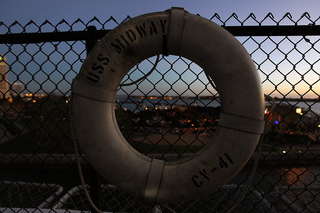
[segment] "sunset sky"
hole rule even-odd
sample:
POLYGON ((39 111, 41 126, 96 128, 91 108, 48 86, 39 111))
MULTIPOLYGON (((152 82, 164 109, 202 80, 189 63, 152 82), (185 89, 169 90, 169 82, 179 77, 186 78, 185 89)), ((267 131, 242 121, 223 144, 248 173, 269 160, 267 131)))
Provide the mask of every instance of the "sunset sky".
MULTIPOLYGON (((316 25, 320 23, 319 19, 320 13, 320 1, 316 0, 312 1, 308 0, 248 0, 242 1, 238 0, 210 0, 198 1, 192 0, 180 1, 168 0, 158 1, 144 0, 140 1, 120 0, 94 0, 90 1, 79 0, 75 1, 67 0, 62 1, 60 0, 51 1, 47 0, 17 0, 13 1, 9 0, 2 0, 0 20, 6 26, 10 26, 14 21, 18 21, 23 27, 32 19, 38 26, 48 19, 54 26, 64 18, 68 23, 72 23, 79 18, 85 23, 95 17, 104 22, 112 16, 119 23, 128 16, 133 17, 146 13, 159 11, 163 11, 172 7, 182 7, 190 13, 199 14, 204 17, 210 19, 215 13, 219 14, 221 20, 227 20, 233 13, 237 14, 237 18, 241 21, 245 20, 252 12, 256 20, 262 21, 269 12, 273 13, 274 20, 280 21, 288 11, 291 15, 291 19, 295 21, 299 20, 302 14, 308 12, 311 20, 317 20, 316 25)), ((312 84, 312 89, 320 93, 319 73, 320 69, 319 54, 316 50, 320 50, 320 45, 319 36, 308 38, 314 46, 315 50, 310 50, 312 45, 306 42, 300 37, 290 37, 291 40, 287 40, 281 41, 284 37, 278 38, 273 37, 274 41, 280 42, 282 50, 288 55, 289 61, 280 62, 284 57, 283 53, 274 50, 276 45, 270 40, 264 41, 265 37, 247 41, 243 44, 250 54, 253 52, 252 57, 257 63, 262 63, 267 55, 260 51, 256 51, 258 45, 255 41, 262 42, 261 48, 265 51, 270 54, 271 61, 264 62, 261 66, 262 71, 271 73, 276 67, 272 62, 279 63, 278 66, 282 73, 275 72, 269 75, 267 82, 265 74, 260 74, 261 80, 264 81, 263 86, 264 92, 269 93, 273 91, 276 84, 281 93, 294 97, 300 94, 304 94, 308 98, 315 98, 318 96, 313 92, 308 91, 312 84), (296 42, 300 52, 302 52, 307 61, 301 61, 301 55, 296 51, 291 51, 294 45, 291 41, 296 42), (301 73, 293 72, 293 65, 289 62, 298 63, 295 69, 301 73), (299 94, 295 92, 288 93, 292 88, 292 84, 299 94), (311 72, 309 63, 314 63, 311 72), (301 75, 304 75, 304 81, 301 81, 301 75), (288 81, 283 81, 285 74, 288 81)), ((16 64, 12 65, 12 69, 16 69, 18 73, 25 69, 39 69, 39 65, 33 63, 26 65, 16 64)), ((28 50, 32 53, 36 53, 40 47, 36 45, 28 45, 28 50)), ((281 22, 282 25, 292 25, 295 24, 288 17, 281 22)), ((18 75, 20 81, 24 83, 25 78, 27 82, 31 77, 24 74, 18 75)), ((7 46, 0 44, 0 55, 9 51, 7 46)), ((177 83, 175 90, 183 93, 185 85, 177 83)), ((201 93, 202 90, 195 81, 192 86, 196 92, 201 93)), ((7 53, 8 62, 16 60, 16 55, 7 53)), ((13 75, 9 73, 9 81, 13 82, 17 80, 17 74, 13 75)), ((21 32, 21 27, 15 25, 12 29, 12 33, 21 32)), ((66 91, 70 85, 60 82, 61 90, 66 91)), ((298 24, 308 25, 310 22, 307 18, 303 18, 298 24)), ((46 75, 38 73, 36 77, 39 81, 46 79, 46 75)), ((21 55, 19 60, 27 62, 30 60, 30 56, 25 56, 21 55)), ((54 64, 45 63, 43 66, 52 71, 54 64)), ((51 79, 58 79, 62 74, 51 73, 51 79)), ((7 27, 0 26, 0 34, 7 33, 7 27)), ((227 25, 239 25, 235 19, 231 19, 227 25)), ((11 51, 21 52, 23 48, 14 46, 11 51)), ((159 70, 168 65, 163 60, 159 65, 159 70)), ((65 77, 69 82, 75 76, 71 73, 65 77)), ((253 25, 255 21, 251 18, 244 24, 253 25)), ((63 44, 59 44, 59 49, 62 53, 66 47, 63 44)), ((150 77, 151 81, 157 81, 156 73, 150 77)), ((53 48, 52 45, 45 45, 40 48, 47 49, 53 48)), ((42 86, 45 87, 47 83, 49 88, 53 86, 53 82, 47 82, 42 86)), ((195 78, 189 72, 183 77, 190 78, 195 78)), ((30 90, 37 87, 37 84, 30 83, 30 90)), ((274 23, 269 19, 263 24, 270 25, 274 23)), ((246 38, 236 37, 240 42, 244 42, 246 38)), ((79 50, 75 45, 75 51, 81 52, 83 47, 79 47, 79 50)), ((175 73, 168 75, 169 79, 174 79, 175 73)), ((76 72, 80 65, 75 64, 73 68, 76 72)), ((176 64, 178 72, 180 64, 184 66, 181 61, 176 64)), ((67 64, 58 64, 63 70, 67 64)), ((145 68, 147 73, 150 66, 146 64, 145 68)), ((42 56, 38 55, 35 57, 40 61, 42 56)), ((278 95, 277 90, 271 94, 278 95)), ((54 56, 54 53, 52 57, 57 57, 57 62, 60 56, 54 56)), ((149 82, 145 82, 147 90, 149 82)), ((194 65, 195 69, 202 70, 194 65)), ((33 30, 32 25, 28 29, 33 30)), ((175 59, 169 57, 169 61, 175 59)), ((159 83, 159 87, 162 87, 162 83, 159 83)), ((202 94, 207 95, 207 91, 202 94)), ((138 78, 139 73, 135 74, 138 78)), ((200 76, 200 79, 205 77, 200 76)), ((166 87, 165 82, 163 87, 166 87)))

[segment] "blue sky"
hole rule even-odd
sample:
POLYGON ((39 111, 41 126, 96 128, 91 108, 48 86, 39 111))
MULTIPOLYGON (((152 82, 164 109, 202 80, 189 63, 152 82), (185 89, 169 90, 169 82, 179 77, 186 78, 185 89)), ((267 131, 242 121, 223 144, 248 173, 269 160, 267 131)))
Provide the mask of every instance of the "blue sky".
POLYGON ((132 17, 146 13, 166 10, 174 6, 184 8, 191 13, 198 14, 209 19, 214 13, 218 13, 223 19, 235 12, 241 20, 253 12, 258 19, 262 18, 269 12, 273 13, 275 19, 280 19, 285 13, 290 12, 294 19, 299 18, 304 12, 308 12, 313 18, 319 17, 319 11, 320 1, 316 0, 183 0, 162 0, 160 1, 146 0, 60 0, 1 0, 2 6, 0 17, 2 22, 9 23, 16 20, 23 23, 32 20, 37 22, 41 22, 47 19, 53 22, 58 22, 62 19, 69 21, 73 21, 80 18, 87 22, 95 16, 100 19, 106 19, 111 16, 115 17, 118 20, 122 20, 128 15, 132 17))
MULTIPOLYGON (((246 0, 242 1, 230 0, 204 0, 200 1, 190 0, 165 0, 159 1, 143 0, 139 1, 121 0, 62 0, 1 0, 2 6, 1 5, 0 21, 8 26, 16 20, 23 26, 32 20, 39 25, 48 19, 54 26, 63 19, 70 23, 74 22, 79 18, 86 23, 94 17, 99 19, 105 21, 111 16, 115 18, 119 23, 128 16, 133 17, 150 12, 163 11, 172 7, 182 7, 190 13, 199 14, 206 18, 210 18, 217 12, 223 21, 236 12, 239 20, 244 20, 250 13, 254 13, 257 20, 261 21, 270 11, 273 15, 275 20, 280 20, 288 11, 292 16, 292 20, 297 20, 307 11, 313 21, 320 17, 320 0, 246 0)), ((45 63, 41 65, 45 72, 40 71, 34 76, 38 82, 45 81, 42 85, 32 82, 32 76, 22 72, 25 68, 32 73, 37 72, 39 68, 38 63, 30 63, 26 65, 19 63, 15 63, 12 67, 16 73, 15 75, 10 74, 8 79, 12 82, 19 80, 29 82, 27 89, 31 91, 38 90, 42 88, 52 89, 59 80, 52 80, 61 78, 61 74, 53 71, 57 67, 62 70, 69 66, 66 62, 57 64, 62 56, 56 53, 51 55, 52 63, 45 63), (50 74, 50 80, 46 79, 50 74)), ((308 90, 309 85, 303 82, 299 82, 302 76, 290 74, 288 77, 293 84, 297 83, 296 88, 300 94, 304 94, 308 90)), ((312 85, 314 79, 319 78, 320 62, 315 67, 316 70, 310 73, 305 77, 309 77, 312 85)), ((282 93, 286 94, 290 89, 291 86, 286 81, 278 86, 282 93)), ((269 77, 273 82, 280 83, 284 76, 280 74, 274 74, 269 77)), ((201 85, 195 82, 191 86, 195 91, 204 95, 209 94, 206 92, 201 92, 204 89, 197 86, 201 85)), ((263 86, 266 93, 270 93, 275 87, 270 82, 266 82, 263 86)), ((69 84, 65 82, 59 82, 59 89, 64 92, 69 89, 69 84)), ((28 49, 32 54, 38 51, 40 45, 28 45, 28 49)), ((30 60, 30 57, 24 53, 18 56, 20 60, 26 63, 30 60)), ((286 73, 290 72, 291 68, 290 62, 281 64, 286 73)), ((174 88, 177 92, 185 91, 185 85, 176 84, 174 88)), ((50 51, 54 51, 54 46, 46 44, 40 48, 50 51)), ((255 44, 248 43, 244 45, 248 50, 254 50, 255 44)), ((171 87, 162 81, 157 86, 165 88, 164 91, 171 87)), ((59 44, 59 51, 63 52, 69 46, 64 44, 59 44)), ((272 64, 265 63, 263 67, 266 70, 274 69, 272 64)), ((65 76, 66 81, 70 81, 74 77, 74 73, 70 73, 65 76)), ((252 57, 258 61, 263 61, 258 52, 252 57)), ((13 46, 12 51, 21 52, 24 48, 13 46)), ((151 87, 150 82, 146 81, 140 85, 146 88, 151 87)), ((320 83, 315 83, 312 89, 320 91, 320 83)), ((8 61, 14 61, 16 56, 8 54, 8 61)), ((264 45, 265 50, 272 46, 272 43, 265 42, 264 45)), ((0 53, 6 51, 7 47, 0 44, 0 53)), ((74 64, 72 68, 76 71, 80 68, 81 64, 74 64)), ((149 77, 154 81, 157 81, 157 72, 149 77)), ((37 53, 37 58, 40 62, 45 56, 37 53)), ((185 74, 186 79, 196 77, 191 74, 185 74)), ((293 24, 287 18, 282 24, 293 24)), ((308 19, 304 19, 300 24, 309 24, 308 19)), ((77 49, 78 45, 74 45, 76 51, 81 52, 82 46, 77 49)), ((313 93, 308 93, 306 97, 315 97, 313 93)), ((147 62, 145 68, 147 72, 150 67, 147 62)), ((172 74, 168 79, 174 79, 175 74, 172 74)), ((271 56, 277 61, 277 54, 271 56)), ((296 96, 295 92, 288 95, 290 96, 296 96)), ((274 24, 268 20, 265 24, 274 24)), ((0 34, 4 32, 0 25, 0 34)), ((318 38, 311 38, 312 41, 317 41, 318 38)), ((159 67, 167 65, 159 63, 159 67)), ((71 60, 77 56, 70 56, 71 60)), ((251 18, 248 24, 253 23, 251 18)), ((142 74, 136 73, 137 77, 142 74)), ((265 76, 261 76, 263 81, 265 76)), ((186 95, 191 94, 186 91, 186 95)), ((230 21, 231 26, 234 22, 230 21)), ((306 45, 305 49, 310 48, 306 45)), ((311 61, 316 59, 309 58, 311 61)), ((301 67, 305 64, 300 63, 301 67)), ((17 27, 18 31, 22 29, 17 27)), ((299 57, 295 55, 291 57, 299 57)), ((273 95, 277 95, 276 91, 273 95)), ((169 94, 175 94, 175 92, 169 94)))

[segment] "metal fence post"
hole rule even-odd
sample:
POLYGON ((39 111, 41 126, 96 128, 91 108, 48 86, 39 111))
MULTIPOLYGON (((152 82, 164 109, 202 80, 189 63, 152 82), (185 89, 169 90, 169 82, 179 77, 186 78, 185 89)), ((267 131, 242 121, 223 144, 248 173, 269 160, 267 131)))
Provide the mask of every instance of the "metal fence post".
MULTIPOLYGON (((90 186, 91 198, 93 202, 98 209, 101 209, 101 202, 102 204, 101 195, 101 178, 98 172, 91 166, 90 167, 90 186)), ((97 30, 95 26, 88 26, 87 29, 90 35, 89 38, 86 39, 86 47, 87 55, 88 55, 95 45, 97 41, 97 39, 95 33, 97 30)), ((97 212, 93 209, 92 207, 92 212, 97 212)))

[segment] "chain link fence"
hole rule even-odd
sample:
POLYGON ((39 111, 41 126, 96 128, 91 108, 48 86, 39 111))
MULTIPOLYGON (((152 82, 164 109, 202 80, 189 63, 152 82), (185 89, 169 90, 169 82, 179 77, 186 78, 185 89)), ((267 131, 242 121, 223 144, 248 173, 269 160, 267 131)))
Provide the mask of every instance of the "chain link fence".
MULTIPOLYGON (((86 23, 79 19, 71 23, 64 20, 56 24, 46 21, 40 24, 31 21, 23 25, 17 21, 11 24, 0 22, 0 67, 1 71, 0 130, 0 210, 8 212, 31 208, 40 210, 51 209, 58 211, 90 211, 91 209, 80 182, 70 128, 70 90, 72 79, 76 76, 91 45, 119 24, 112 16, 106 22, 94 18, 86 23)), ((295 21, 288 12, 279 20, 275 20, 271 13, 260 21, 252 14, 242 21, 234 13, 224 21, 218 14, 212 15, 211 20, 222 26, 234 35, 244 46, 250 54, 259 72, 264 93, 276 99, 276 111, 270 112, 271 103, 267 101, 265 113, 269 114, 267 131, 263 141, 257 169, 250 187, 235 212, 317 212, 320 205, 320 169, 319 165, 320 105, 320 33, 319 18, 313 20, 307 12, 295 21)), ((129 86, 120 86, 117 94, 115 111, 119 127, 127 141, 138 151, 151 157, 169 160, 180 158, 194 154, 207 144, 214 133, 218 123, 220 110, 220 102, 219 95, 198 65, 183 57, 171 56, 161 56, 153 73, 144 80, 129 86)), ((113 186, 97 174, 82 156, 81 161, 84 176, 93 201, 102 211, 119 212, 227 212, 240 197, 244 190, 251 172, 256 151, 249 162, 233 180, 214 193, 189 202, 162 204, 151 209, 143 205, 136 199, 113 186)), ((156 58, 152 57, 143 61, 130 70, 122 83, 130 83, 145 75, 154 65, 156 58)))

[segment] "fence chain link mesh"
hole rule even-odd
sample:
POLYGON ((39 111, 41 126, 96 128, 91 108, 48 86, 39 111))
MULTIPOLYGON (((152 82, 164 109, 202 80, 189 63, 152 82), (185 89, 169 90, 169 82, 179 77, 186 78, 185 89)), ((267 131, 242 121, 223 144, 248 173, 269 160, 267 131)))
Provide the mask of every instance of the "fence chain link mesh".
MULTIPOLYGON (((92 37, 99 39, 110 30, 131 18, 118 22, 111 16, 106 22, 95 18, 87 22, 79 19, 71 23, 63 20, 58 23, 52 23, 47 20, 41 24, 31 21, 25 24, 0 22, 0 84, 1 88, 0 115, 0 209, 17 211, 28 208, 42 209, 83 210, 91 210, 78 175, 70 127, 70 89, 72 80, 78 72, 86 56, 86 45, 92 37), (95 25, 93 30, 86 30, 95 25)), ((319 18, 313 20, 307 12, 295 21, 289 12, 277 21, 270 12, 260 21, 252 13, 242 21, 235 13, 224 19, 215 13, 210 19, 230 31, 244 46, 251 56, 259 72, 264 93, 275 98, 277 104, 276 109, 268 118, 268 125, 256 173, 244 200, 239 205, 235 212, 317 212, 320 205, 319 137, 320 133, 320 37, 319 18)), ((214 133, 219 120, 220 106, 219 94, 198 65, 186 58, 175 56, 160 56, 158 64, 151 75, 133 85, 118 87, 115 111, 119 128, 126 139, 139 152, 154 158, 172 160, 192 155, 205 146, 214 133)), ((119 212, 161 212, 227 212, 239 198, 246 184, 253 165, 254 154, 250 161, 234 179, 220 189, 213 193, 192 201, 178 203, 160 204, 153 209, 144 206, 140 201, 111 185, 93 170, 85 158, 81 157, 83 172, 89 191, 96 191, 91 195, 102 211, 119 212)), ((123 79, 122 83, 130 83, 145 75, 154 65, 156 56, 145 60, 133 67, 123 79)), ((266 101, 266 114, 270 113, 271 102, 266 101)))

